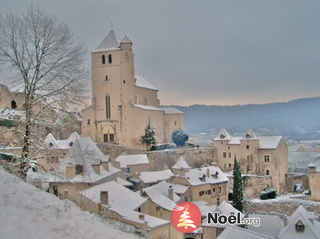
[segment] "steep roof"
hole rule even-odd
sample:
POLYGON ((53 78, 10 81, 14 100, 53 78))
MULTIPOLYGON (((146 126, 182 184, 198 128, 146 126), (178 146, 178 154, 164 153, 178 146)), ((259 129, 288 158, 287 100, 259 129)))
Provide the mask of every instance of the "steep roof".
POLYGON ((178 160, 172 167, 172 168, 176 169, 180 169, 182 168, 187 169, 191 169, 191 168, 188 164, 183 157, 182 155, 178 160))
POLYGON ((249 214, 248 217, 249 218, 259 218, 260 220, 260 224, 258 227, 253 225, 247 225, 247 229, 263 234, 268 235, 274 237, 278 237, 279 234, 283 226, 283 222, 279 216, 277 215, 254 214, 249 214))
POLYGON ((320 172, 320 159, 318 159, 314 162, 312 162, 308 164, 308 167, 316 167, 316 172, 320 172))
POLYGON ((125 36, 120 43, 128 43, 132 44, 131 40, 126 36, 128 35, 125 35, 125 36))
POLYGON ((136 165, 145 164, 149 164, 149 161, 146 154, 139 154, 137 155, 121 155, 116 158, 115 161, 120 163, 120 168, 125 168, 129 165, 136 165))
POLYGON ((95 52, 110 50, 114 50, 119 48, 119 44, 116 36, 113 30, 111 30, 107 36, 104 39, 98 46, 94 51, 95 52))
POLYGON ((281 231, 278 238, 281 239, 287 239, 285 238, 292 239, 308 238, 320 238, 320 222, 318 222, 315 218, 314 212, 308 212, 301 204, 290 217, 288 221, 288 223, 281 231), (302 222, 305 227, 304 231, 302 232, 296 232, 295 226, 299 221, 302 222))
POLYGON ((223 127, 224 128, 221 128, 217 135, 214 139, 215 140, 230 140, 231 138, 230 134, 226 131, 227 130, 223 127))
POLYGON ((79 174, 74 177, 71 181, 82 182, 99 182, 103 181, 107 178, 121 171, 121 170, 113 167, 109 160, 109 156, 104 155, 92 140, 88 137, 89 138, 80 138, 76 140, 71 148, 65 157, 60 163, 58 167, 58 171, 64 173, 67 165, 69 164, 74 165, 83 165, 83 174, 79 174), (92 165, 99 165, 100 174, 96 173, 92 165), (108 170, 106 170, 100 162, 108 162, 108 170))
POLYGON ((254 130, 249 129, 246 134, 242 137, 242 139, 247 140, 254 140, 258 139, 258 138, 253 131, 254 130))
POLYGON ((80 138, 80 136, 77 132, 73 132, 69 137, 68 139, 64 140, 59 140, 55 139, 55 137, 50 133, 48 134, 44 140, 45 145, 49 147, 49 148, 56 149, 70 149, 72 145, 73 145, 76 140, 80 138))
POLYGON ((150 199, 152 201, 156 204, 170 211, 172 211, 172 210, 176 204, 180 199, 180 197, 176 195, 173 185, 165 181, 163 181, 155 185, 144 189, 142 194, 140 195, 147 195, 150 199), (169 199, 169 188, 172 187, 173 191, 173 199, 169 199))
POLYGON ((157 91, 159 90, 153 86, 147 79, 142 76, 140 76, 136 75, 135 78, 135 85, 138 87, 145 88, 157 91))

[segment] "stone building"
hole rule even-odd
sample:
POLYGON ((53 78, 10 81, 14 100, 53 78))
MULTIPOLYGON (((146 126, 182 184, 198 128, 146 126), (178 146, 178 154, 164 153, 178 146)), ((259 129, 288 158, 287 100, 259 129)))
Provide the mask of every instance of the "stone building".
POLYGON ((311 194, 311 199, 314 200, 320 200, 320 186, 319 188, 320 180, 320 159, 317 159, 316 161, 309 164, 308 167, 309 183, 309 187, 311 194))
POLYGON ((149 123, 155 132, 155 138, 158 143, 170 142, 172 131, 179 128, 184 129, 184 114, 180 111, 174 108, 160 108, 160 102, 157 96, 158 90, 147 81, 144 77, 136 76, 134 66, 134 55, 132 49, 132 43, 127 36, 119 42, 112 30, 107 36, 91 54, 92 74, 92 100, 91 105, 83 111, 82 136, 89 137, 96 142, 108 142, 131 147, 144 147, 140 141, 141 136, 145 133, 145 129, 149 123))
MULTIPOLYGON (((223 127, 211 143, 212 146, 216 148, 216 159, 219 167, 224 171, 233 171, 234 161, 235 158, 241 164, 242 174, 251 176, 265 176, 270 179, 271 184, 266 184, 265 187, 276 189, 277 193, 284 193, 286 189, 285 180, 287 172, 288 158, 288 152, 286 142, 282 136, 263 136, 257 137, 251 129, 242 137, 232 137, 223 127)), ((266 188, 261 188, 262 190, 266 188)))

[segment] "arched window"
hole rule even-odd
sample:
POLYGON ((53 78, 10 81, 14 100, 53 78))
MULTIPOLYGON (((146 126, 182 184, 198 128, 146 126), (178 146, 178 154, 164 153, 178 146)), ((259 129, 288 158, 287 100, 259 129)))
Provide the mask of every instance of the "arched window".
POLYGON ((269 176, 270 175, 270 171, 267 169, 266 171, 266 175, 269 176))
POLYGON ((110 97, 108 94, 105 99, 106 103, 105 101, 106 105, 106 118, 111 118, 111 106, 110 97))
POLYGON ((90 119, 87 120, 87 125, 90 125, 90 119))
POLYGON ((102 55, 102 64, 105 64, 105 55, 102 55))
POLYGON ((112 55, 110 53, 108 56, 108 63, 111 64, 112 62, 112 55))
POLYGON ((17 105, 15 101, 16 100, 12 100, 11 103, 11 109, 16 109, 17 107, 17 105))

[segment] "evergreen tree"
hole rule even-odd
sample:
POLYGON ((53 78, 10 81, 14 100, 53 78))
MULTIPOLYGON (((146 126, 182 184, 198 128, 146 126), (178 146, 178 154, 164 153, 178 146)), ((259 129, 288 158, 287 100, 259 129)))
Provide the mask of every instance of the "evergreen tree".
POLYGON ((242 212, 243 210, 243 184, 241 172, 241 168, 240 163, 239 164, 235 158, 234 162, 233 177, 234 182, 233 189, 233 206, 237 209, 242 212))
POLYGON ((145 133, 142 137, 141 135, 141 143, 146 144, 146 150, 150 150, 150 146, 153 145, 157 144, 156 143, 155 136, 154 138, 155 133, 149 122, 147 127, 145 129, 145 133))

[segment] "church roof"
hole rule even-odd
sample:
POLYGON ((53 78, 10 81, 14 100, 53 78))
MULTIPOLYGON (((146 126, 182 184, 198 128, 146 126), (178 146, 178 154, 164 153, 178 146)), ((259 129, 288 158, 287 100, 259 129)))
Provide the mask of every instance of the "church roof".
POLYGON ((144 78, 144 77, 136 75, 135 78, 136 82, 135 80, 135 85, 138 87, 145 88, 158 91, 158 89, 154 87, 151 83, 144 78))
POLYGON ((173 107, 161 107, 161 109, 165 110, 165 113, 168 114, 183 114, 183 112, 173 107))
POLYGON ((108 50, 112 50, 117 49, 119 48, 119 44, 116 36, 115 35, 113 30, 110 31, 110 32, 105 38, 98 46, 94 51, 95 52, 108 50))
POLYGON ((132 44, 131 40, 127 37, 127 34, 120 43, 128 43, 132 44))

